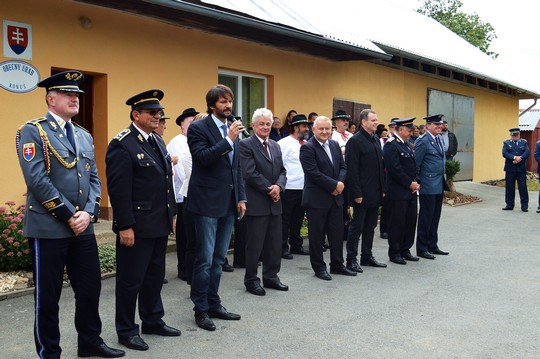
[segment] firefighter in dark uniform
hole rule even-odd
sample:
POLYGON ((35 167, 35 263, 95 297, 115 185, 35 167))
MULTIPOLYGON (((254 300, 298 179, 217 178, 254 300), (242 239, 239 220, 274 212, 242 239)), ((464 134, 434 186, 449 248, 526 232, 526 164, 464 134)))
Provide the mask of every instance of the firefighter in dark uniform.
POLYGON ((389 247, 388 254, 391 262, 404 265, 409 261, 416 261, 420 259, 412 255, 410 250, 414 242, 417 217, 417 196, 420 186, 416 179, 416 165, 413 152, 408 142, 414 128, 413 122, 415 118, 393 119, 396 126, 393 136, 388 139, 383 149, 383 155, 386 172, 385 195, 388 212, 388 237, 389 247))
POLYGON ((98 215, 101 192, 101 183, 97 173, 92 136, 83 128, 70 120, 79 113, 79 94, 84 92, 79 89, 84 77, 80 72, 72 70, 56 74, 40 82, 37 86, 45 88, 48 111, 45 117, 29 121, 18 130, 16 140, 19 160, 27 187, 26 215, 24 221, 23 233, 30 243, 33 265, 35 311, 34 334, 37 353, 40 358, 60 358, 59 304, 65 267, 75 295, 75 325, 78 335, 78 357, 94 356, 111 358, 123 356, 126 352, 108 347, 100 336, 102 325, 98 311, 101 282, 97 245, 93 225, 98 215))
POLYGON ((161 292, 165 271, 165 259, 168 237, 173 228, 173 217, 176 213, 176 205, 172 181, 172 162, 162 138, 154 132, 158 127, 163 108, 160 102, 164 95, 161 90, 149 90, 134 96, 127 100, 126 104, 131 106, 131 125, 116 136, 109 144, 106 156, 106 171, 108 192, 113 212, 113 231, 117 234, 116 253, 117 263, 116 286, 116 330, 120 343, 131 349, 138 350, 147 350, 148 346, 139 334, 139 327, 135 322, 137 299, 142 333, 166 336, 180 336, 180 330, 167 326, 163 320, 164 312, 161 296, 161 292))
POLYGON ((530 151, 526 139, 520 139, 520 128, 511 128, 509 131, 511 135, 511 138, 504 141, 502 150, 502 154, 505 159, 505 164, 504 168, 505 174, 505 199, 506 205, 502 210, 513 210, 515 202, 515 184, 517 179, 521 205, 521 210, 524 212, 528 212, 528 203, 529 199, 526 182, 526 161, 530 155, 530 151))

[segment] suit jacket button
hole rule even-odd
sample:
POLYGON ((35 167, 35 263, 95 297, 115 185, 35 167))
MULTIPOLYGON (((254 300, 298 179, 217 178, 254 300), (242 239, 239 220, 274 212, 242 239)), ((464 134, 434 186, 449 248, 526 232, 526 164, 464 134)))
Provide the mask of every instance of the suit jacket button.
POLYGON ((141 207, 137 206, 137 209, 140 210, 140 208, 141 207))
POLYGON ((75 208, 78 212, 80 208, 79 207, 79 206, 76 206, 75 208))

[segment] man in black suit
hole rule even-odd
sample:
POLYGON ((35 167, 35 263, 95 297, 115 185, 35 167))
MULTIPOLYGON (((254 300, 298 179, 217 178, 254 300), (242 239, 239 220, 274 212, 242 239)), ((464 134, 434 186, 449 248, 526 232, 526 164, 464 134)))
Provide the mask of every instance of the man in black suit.
POLYGON ((116 136, 109 144, 106 156, 106 171, 108 191, 113 211, 113 231, 117 234, 116 251, 117 266, 116 283, 116 329, 120 343, 131 349, 138 350, 147 350, 148 346, 139 334, 139 327, 135 322, 135 313, 138 299, 139 316, 142 322, 141 333, 168 336, 180 336, 180 330, 167 326, 162 319, 164 315, 161 293, 165 271, 165 259, 168 237, 172 230, 176 206, 172 181, 173 177, 171 159, 166 150, 165 142, 153 131, 158 127, 163 108, 159 101, 163 98, 162 90, 149 90, 127 99, 126 104, 131 106, 131 125, 116 136))
POLYGON ((263 261, 263 283, 265 287, 283 291, 287 291, 289 287, 280 282, 278 275, 281 264, 281 216, 282 212, 281 201, 281 196, 286 184, 286 171, 283 164, 280 146, 274 141, 269 139, 269 134, 272 127, 273 117, 271 110, 261 108, 254 111, 251 124, 255 135, 240 142, 240 150, 242 174, 245 182, 246 195, 249 202, 246 212, 247 230, 249 234, 247 238, 245 255, 246 267, 244 281, 247 291, 255 295, 261 296, 265 295, 265 291, 260 284, 260 280, 257 276, 258 263, 261 253, 263 261))
POLYGON ((417 217, 417 196, 420 186, 416 180, 416 166, 413 151, 408 143, 414 128, 413 122, 415 118, 394 119, 396 127, 393 137, 389 138, 383 149, 384 162, 386 171, 385 196, 388 213, 388 238, 389 248, 388 253, 390 261, 402 265, 406 264, 406 260, 413 261, 419 261, 418 257, 412 256, 410 249, 414 242, 417 217))
POLYGON ((326 268, 326 264, 323 258, 323 249, 322 245, 325 235, 329 239, 331 259, 330 264, 330 273, 351 276, 356 276, 355 272, 348 270, 343 264, 343 211, 342 207, 344 202, 342 193, 344 189, 344 182, 346 175, 346 167, 341 150, 337 142, 330 139, 332 134, 332 122, 328 117, 320 116, 315 119, 313 126, 314 136, 300 148, 300 160, 305 176, 302 205, 307 208, 308 224, 309 249, 311 264, 316 276, 321 279, 326 280, 332 279, 326 268))
POLYGON ((233 121, 229 127, 226 119, 232 115, 233 92, 225 85, 217 85, 208 91, 206 98, 208 116, 191 124, 187 136, 192 158, 192 172, 189 184, 187 211, 192 212, 195 225, 196 246, 190 296, 194 304, 195 318, 197 324, 200 328, 211 331, 217 329, 211 318, 227 320, 240 320, 240 315, 228 312, 222 305, 218 292, 222 271, 230 241, 235 217, 243 218, 246 208, 246 198, 243 179, 239 162, 239 142, 238 135, 246 129, 240 121, 233 121))
POLYGON ((361 256, 360 265, 386 268, 386 264, 378 262, 373 256, 372 251, 373 238, 378 216, 378 207, 382 204, 384 177, 382 153, 380 143, 374 135, 378 124, 377 114, 372 109, 365 109, 360 113, 361 127, 351 139, 347 142, 346 149, 347 179, 349 202, 353 207, 353 218, 350 224, 347 245, 347 268, 359 273, 363 272, 357 260, 359 240, 362 236, 361 256))

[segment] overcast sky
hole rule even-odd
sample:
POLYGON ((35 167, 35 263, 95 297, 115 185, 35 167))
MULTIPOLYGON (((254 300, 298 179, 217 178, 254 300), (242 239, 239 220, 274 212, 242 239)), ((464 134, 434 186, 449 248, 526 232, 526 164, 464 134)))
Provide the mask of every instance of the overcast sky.
MULTIPOLYGON (((540 45, 538 19, 540 12, 540 0, 517 0, 505 1, 483 0, 460 0, 463 4, 461 10, 467 13, 477 13, 482 21, 490 23, 494 28, 498 38, 493 40, 490 50, 500 54, 496 61, 503 65, 525 85, 534 84, 526 88, 540 88, 540 45)), ((412 9, 418 8, 424 2, 420 0, 386 0, 396 6, 412 9)), ((522 101, 520 108, 526 108, 532 101, 522 101)), ((536 108, 540 108, 540 104, 537 104, 536 108)))

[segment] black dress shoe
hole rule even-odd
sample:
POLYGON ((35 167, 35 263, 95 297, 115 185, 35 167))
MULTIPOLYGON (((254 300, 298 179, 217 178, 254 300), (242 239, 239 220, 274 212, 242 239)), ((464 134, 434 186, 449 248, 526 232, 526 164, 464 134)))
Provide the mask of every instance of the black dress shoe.
POLYGON ((125 356, 125 351, 113 348, 108 347, 104 342, 102 344, 92 349, 86 350, 78 349, 78 357, 91 357, 112 358, 116 358, 125 356))
POLYGON ((257 286, 246 286, 246 290, 250 293, 259 296, 265 296, 266 292, 265 291, 260 285, 255 285, 257 286))
POLYGON ((217 328, 216 327, 212 320, 206 312, 202 312, 195 314, 195 320, 197 325, 201 328, 208 331, 213 331, 217 328))
POLYGON ((406 253, 402 255, 403 258, 408 261, 419 261, 419 258, 415 256, 414 256, 410 253, 406 253))
POLYGON ((354 260, 347 260, 346 264, 346 268, 354 272, 359 273, 363 273, 363 270, 358 263, 356 259, 354 260))
POLYGON ((540 213, 540 208, 536 210, 536 213, 540 213))
POLYGON ((285 259, 289 260, 293 259, 293 255, 288 251, 284 251, 283 253, 282 251, 282 258, 285 259))
POLYGON ((277 282, 263 282, 265 288, 269 288, 281 291, 288 291, 289 289, 289 287, 281 282, 279 281, 277 282))
POLYGON ((181 335, 181 331, 175 328, 173 328, 167 325, 164 325, 160 327, 146 327, 142 324, 141 332, 144 334, 153 334, 163 336, 179 336, 181 335))
POLYGON ((208 314, 210 318, 216 318, 224 320, 240 320, 241 316, 238 314, 233 313, 229 312, 221 305, 215 310, 210 310, 209 309, 208 314))
POLYGON ((187 281, 187 274, 186 276, 185 272, 178 272, 178 273, 177 277, 183 281, 187 281))
POLYGON ((305 249, 301 247, 299 248, 291 248, 290 253, 294 254, 303 255, 309 255, 309 251, 305 250, 305 249))
POLYGON ((165 277, 163 280, 163 284, 167 284, 168 282, 168 281, 165 277))
POLYGON ((322 271, 315 272, 315 276, 321 279, 326 280, 332 280, 332 277, 330 275, 326 270, 322 270, 322 271))
POLYGON ((388 239, 388 234, 389 233, 383 232, 381 233, 380 234, 380 238, 383 239, 388 239))
POLYGON ((501 209, 505 211, 508 210, 513 210, 513 207, 509 207, 507 206, 501 209))
POLYGON ((335 268, 331 268, 330 271, 330 273, 334 274, 338 274, 348 276, 357 276, 357 272, 351 270, 346 268, 347 267, 342 266, 342 267, 335 268))
POLYGON ((149 347, 145 341, 138 335, 138 334, 128 338, 119 338, 119 343, 125 346, 130 349, 142 351, 146 351, 149 347))
POLYGON ((390 258, 390 261, 394 263, 402 265, 406 265, 407 263, 403 257, 400 256, 396 257, 390 258))
POLYGON ((435 249, 431 249, 428 251, 432 254, 439 255, 447 255, 450 253, 448 252, 443 251, 438 248, 435 249))
POLYGON ((370 266, 374 267, 383 268, 387 267, 387 265, 383 263, 379 262, 373 257, 366 259, 361 259, 361 260, 360 264, 363 266, 370 266))
POLYGON ((426 259, 430 259, 432 260, 436 258, 436 257, 429 252, 419 252, 421 253, 417 253, 418 256, 426 259))
POLYGON ((528 212, 528 208, 521 208, 521 211, 524 212, 528 212))
POLYGON ((226 263, 222 265, 222 271, 225 272, 234 272, 234 267, 227 263, 226 263))

